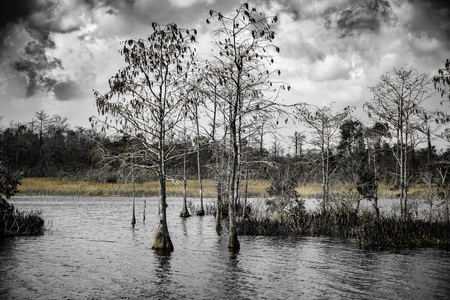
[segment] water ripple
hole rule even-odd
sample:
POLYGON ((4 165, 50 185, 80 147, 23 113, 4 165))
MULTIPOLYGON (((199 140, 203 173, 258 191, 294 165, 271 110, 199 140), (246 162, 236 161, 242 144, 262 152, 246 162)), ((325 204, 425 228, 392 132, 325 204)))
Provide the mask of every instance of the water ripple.
POLYGON ((52 227, 45 235, 37 237, 20 237, 0 240, 0 298, 13 299, 181 299, 320 299, 412 299, 446 299, 450 293, 450 253, 432 249, 376 252, 362 250, 338 240, 328 238, 240 237, 241 248, 238 253, 230 253, 227 247, 228 237, 226 231, 221 235, 216 235, 214 216, 180 218, 181 199, 169 198, 169 231, 176 250, 169 255, 160 255, 150 249, 158 223, 156 199, 147 199, 146 222, 142 220, 143 199, 136 199, 137 225, 131 228, 131 198, 17 197, 13 200, 16 207, 28 210, 41 210, 45 219, 51 221, 52 227))

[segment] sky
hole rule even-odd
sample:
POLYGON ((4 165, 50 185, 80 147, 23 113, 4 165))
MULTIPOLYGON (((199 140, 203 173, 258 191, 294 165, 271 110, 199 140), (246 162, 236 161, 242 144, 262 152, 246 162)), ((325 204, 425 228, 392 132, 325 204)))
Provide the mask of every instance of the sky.
MULTIPOLYGON (((3 2, 0 14, 0 116, 4 116, 0 124, 5 127, 11 122, 30 122, 37 112, 43 110, 50 116, 57 114, 68 119, 68 123, 73 126, 90 127, 89 117, 97 114, 93 89, 104 93, 108 91, 108 79, 124 66, 123 59, 118 52, 121 41, 132 38, 146 38, 152 33, 151 22, 163 24, 175 23, 180 27, 198 29, 198 56, 207 59, 211 49, 212 32, 217 28, 215 23, 207 24, 206 19, 212 9, 228 15, 236 9, 241 2, 232 0, 15 0, 3 2)), ((381 75, 396 68, 415 68, 421 73, 437 74, 437 70, 443 67, 446 59, 450 59, 450 0, 338 0, 334 1, 320 0, 248 1, 250 6, 268 15, 277 16, 278 21, 273 28, 276 34, 274 42, 280 49, 272 67, 281 70, 281 79, 291 86, 291 90, 282 95, 284 104, 304 102, 320 106, 332 104, 337 111, 347 106, 355 107, 354 115, 362 119, 367 118, 362 105, 373 98, 368 89, 379 81, 381 75)), ((439 96, 435 96, 429 105, 450 112, 450 105, 440 106, 439 96)))

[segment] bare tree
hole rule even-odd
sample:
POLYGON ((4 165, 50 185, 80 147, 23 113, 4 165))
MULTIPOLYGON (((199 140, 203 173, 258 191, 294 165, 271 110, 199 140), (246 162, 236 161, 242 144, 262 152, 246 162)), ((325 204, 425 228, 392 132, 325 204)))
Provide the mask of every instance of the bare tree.
POLYGON ((291 137, 294 144, 294 156, 300 156, 301 158, 302 154, 303 146, 305 142, 306 136, 305 134, 301 132, 295 131, 294 134, 295 135, 291 137))
POLYGON ((202 216, 206 214, 205 213, 203 203, 203 183, 202 176, 201 159, 200 155, 201 151, 201 143, 200 126, 199 107, 202 103, 201 94, 197 89, 192 103, 193 111, 193 116, 196 135, 196 142, 197 164, 197 173, 198 177, 199 189, 200 207, 197 213, 198 216, 202 216))
POLYGON ((166 216, 166 180, 169 176, 166 172, 166 162, 178 155, 170 141, 179 129, 178 125, 183 118, 183 110, 184 104, 189 94, 187 82, 195 64, 195 50, 191 45, 195 41, 196 31, 178 28, 175 23, 164 26, 152 22, 153 32, 148 38, 136 40, 131 39, 123 42, 120 52, 127 65, 109 80, 110 91, 104 94, 94 90, 98 112, 103 118, 92 118, 93 126, 100 122, 105 129, 113 129, 120 133, 127 133, 140 143, 139 152, 140 156, 134 155, 135 162, 142 162, 135 167, 150 169, 158 174, 160 191, 160 221, 153 245, 153 249, 159 250, 172 251, 173 247, 168 230, 166 216))
POLYGON ((408 215, 408 182, 407 161, 409 151, 415 147, 411 142, 413 135, 417 134, 418 130, 421 126, 420 114, 424 111, 423 104, 432 94, 430 87, 430 78, 428 74, 419 74, 418 71, 412 68, 408 70, 394 68, 393 72, 382 75, 379 83, 369 89, 374 95, 373 100, 365 103, 369 117, 375 117, 384 122, 388 123, 396 139, 394 155, 397 160, 400 192, 399 196, 400 204, 401 216, 404 220, 408 215))
POLYGON ((183 205, 182 210, 180 213, 180 217, 186 218, 191 216, 187 208, 187 170, 186 166, 187 162, 187 128, 186 124, 187 114, 187 106, 185 103, 183 114, 183 135, 182 137, 184 146, 183 147, 183 205))
POLYGON ((213 20, 219 22, 219 27, 215 32, 216 39, 214 44, 216 52, 215 60, 220 69, 218 74, 221 84, 227 85, 231 92, 226 94, 227 98, 221 98, 227 106, 226 122, 229 129, 231 156, 229 188, 229 206, 230 234, 228 247, 233 250, 239 249, 240 245, 237 237, 236 224, 236 205, 239 193, 239 183, 242 160, 240 141, 242 141, 242 130, 245 116, 257 111, 263 110, 273 106, 276 102, 267 100, 262 93, 271 89, 270 77, 273 73, 264 68, 266 63, 273 62, 271 49, 278 51, 280 49, 272 44, 275 34, 269 24, 277 21, 277 17, 267 17, 257 12, 256 8, 250 8, 246 2, 238 7, 233 15, 225 16, 219 12, 211 10, 207 23, 213 20))
POLYGON ((333 140, 338 132, 340 126, 351 113, 351 108, 347 107, 341 112, 335 113, 332 109, 332 103, 330 106, 318 107, 313 105, 304 104, 297 106, 297 117, 309 127, 313 130, 315 137, 311 142, 314 145, 319 148, 321 156, 320 168, 322 175, 322 196, 323 200, 321 204, 322 211, 325 211, 329 205, 330 191, 329 192, 330 177, 335 170, 332 166, 330 162, 332 151, 333 140))

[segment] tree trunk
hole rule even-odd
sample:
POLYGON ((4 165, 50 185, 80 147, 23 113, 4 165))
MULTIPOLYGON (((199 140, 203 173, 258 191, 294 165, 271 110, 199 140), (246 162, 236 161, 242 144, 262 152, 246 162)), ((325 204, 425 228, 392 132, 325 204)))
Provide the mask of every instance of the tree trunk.
POLYGON ((246 216, 246 210, 248 194, 248 190, 249 176, 249 170, 247 166, 246 171, 246 179, 245 183, 244 198, 244 203, 242 209, 242 218, 245 218, 246 216))
POLYGON ((197 213, 198 216, 202 216, 206 214, 205 213, 203 203, 203 196, 202 179, 201 172, 200 151, 200 133, 199 129, 198 110, 198 104, 196 104, 195 107, 196 128, 197 134, 197 164, 198 174, 199 190, 200 204, 200 208, 198 212, 197 213))
POLYGON ((238 189, 237 188, 238 167, 239 159, 238 135, 237 128, 237 114, 239 102, 239 91, 237 92, 237 98, 231 113, 230 132, 231 136, 232 150, 233 157, 232 158, 231 175, 230 190, 231 198, 229 202, 229 223, 230 231, 228 248, 232 251, 237 251, 240 247, 237 235, 236 224, 236 202, 238 189))
POLYGON ((187 185, 186 166, 186 144, 185 142, 185 146, 183 158, 183 206, 182 210, 180 214, 180 217, 186 218, 191 216, 190 215, 189 212, 187 208, 187 185))
POLYGON ((222 198, 223 192, 223 177, 222 173, 224 161, 224 155, 225 151, 223 149, 221 157, 219 157, 219 143, 217 143, 216 148, 216 165, 217 187, 217 200, 216 221, 216 230, 219 234, 221 231, 221 225, 220 221, 222 217, 223 197, 222 198), (219 162, 220 159, 220 164, 219 162))
POLYGON ((377 155, 375 151, 375 146, 373 150, 374 151, 373 156, 373 162, 374 176, 374 180, 376 185, 374 195, 373 204, 375 211, 377 219, 379 219, 380 215, 380 213, 378 205, 378 178, 377 159, 377 155))
MULTIPOLYGON (((135 186, 134 173, 132 173, 132 177, 133 191, 133 206, 132 215, 132 219, 131 223, 133 227, 134 227, 136 223, 135 212, 135 186)), ((134 166, 134 163, 133 161, 133 165, 134 166)), ((135 168, 133 167, 133 169, 135 168)))
POLYGON ((166 199, 166 188, 165 177, 164 173, 159 175, 160 191, 160 222, 157 231, 155 235, 155 239, 153 244, 152 249, 156 250, 169 251, 173 251, 174 249, 173 245, 171 241, 168 229, 166 215, 166 210, 167 206, 166 199))
POLYGON ((187 184, 186 163, 187 152, 186 133, 186 114, 184 117, 183 136, 184 142, 183 163, 183 207, 181 212, 180 213, 180 217, 186 218, 190 216, 189 212, 187 208, 187 184))
POLYGON ((432 148, 431 139, 430 127, 428 125, 427 130, 427 134, 426 132, 427 138, 427 158, 428 164, 430 167, 431 161, 431 152, 432 148))
POLYGON ((408 151, 407 146, 408 148, 408 134, 406 131, 405 135, 404 156, 404 160, 403 177, 404 175, 403 181, 404 187, 403 185, 404 195, 404 210, 403 208, 404 214, 404 219, 408 219, 409 217, 408 198, 408 176, 407 172, 408 168, 407 167, 408 151))
POLYGON ((155 235, 155 239, 152 248, 155 250, 169 251, 173 251, 174 248, 172 243, 170 237, 167 224, 166 211, 167 207, 166 198, 166 188, 165 165, 165 152, 164 148, 165 140, 165 133, 163 111, 162 111, 160 116, 159 131, 158 160, 158 171, 160 191, 160 222, 157 231, 155 235))

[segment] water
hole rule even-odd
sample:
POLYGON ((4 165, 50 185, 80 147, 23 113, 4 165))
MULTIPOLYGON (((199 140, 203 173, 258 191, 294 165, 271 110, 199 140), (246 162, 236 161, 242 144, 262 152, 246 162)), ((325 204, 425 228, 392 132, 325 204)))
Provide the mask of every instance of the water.
POLYGON ((228 235, 226 231, 220 236, 216 234, 214 217, 208 216, 183 219, 178 216, 182 206, 180 199, 170 198, 168 210, 169 229, 175 249, 170 255, 158 255, 151 248, 158 221, 156 199, 147 199, 146 222, 142 221, 143 199, 137 199, 137 223, 134 230, 131 226, 131 199, 125 198, 15 197, 12 202, 19 208, 27 210, 41 210, 48 226, 53 226, 43 236, 0 239, 0 299, 250 299, 450 299, 450 252, 431 249, 375 252, 362 250, 350 244, 334 239, 316 237, 302 238, 255 237, 240 237, 241 248, 238 253, 230 253, 227 248, 228 235))

